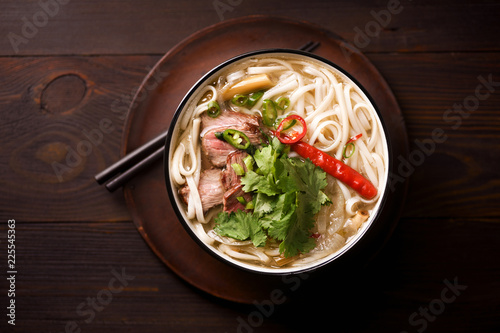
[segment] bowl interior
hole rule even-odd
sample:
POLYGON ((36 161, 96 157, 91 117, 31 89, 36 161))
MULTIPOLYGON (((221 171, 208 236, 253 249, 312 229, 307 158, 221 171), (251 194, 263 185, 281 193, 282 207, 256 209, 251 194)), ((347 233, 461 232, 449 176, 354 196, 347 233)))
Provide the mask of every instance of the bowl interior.
POLYGON ((272 50, 264 50, 247 53, 233 58, 217 66, 202 77, 188 92, 180 104, 171 123, 165 146, 165 176, 168 193, 173 206, 179 220, 194 240, 204 249, 218 259, 233 266, 247 271, 275 275, 282 275, 310 271, 331 263, 348 252, 365 237, 373 223, 378 217, 387 195, 387 181, 389 172, 390 158, 385 128, 379 112, 373 101, 362 86, 344 70, 333 63, 316 55, 294 50, 274 49, 272 50), (196 225, 187 218, 185 206, 179 195, 171 174, 169 165, 176 147, 176 139, 180 132, 180 124, 183 120, 189 107, 205 85, 214 81, 231 66, 235 66, 251 58, 266 58, 264 57, 283 58, 291 58, 321 65, 328 68, 344 81, 349 83, 358 94, 370 101, 376 113, 375 119, 381 131, 382 142, 385 159, 385 171, 384 176, 378 187, 380 193, 379 198, 369 218, 360 228, 355 236, 351 237, 341 249, 325 257, 300 267, 288 267, 278 268, 264 267, 237 260, 220 251, 215 247, 204 242, 198 232, 196 225))

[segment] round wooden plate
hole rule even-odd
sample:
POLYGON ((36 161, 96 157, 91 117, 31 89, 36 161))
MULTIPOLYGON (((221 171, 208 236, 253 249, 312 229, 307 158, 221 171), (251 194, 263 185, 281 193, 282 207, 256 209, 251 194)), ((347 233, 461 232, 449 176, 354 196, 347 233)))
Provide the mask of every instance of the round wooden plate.
MULTIPOLYGON (((180 101, 192 86, 201 76, 220 63, 234 56, 250 51, 269 48, 288 48, 297 49, 309 41, 317 41, 322 44, 313 52, 335 63, 346 70, 364 86, 379 108, 387 129, 392 156, 407 155, 408 148, 406 132, 399 107, 388 85, 378 71, 361 53, 334 34, 309 23, 274 17, 260 16, 250 16, 220 23, 197 32, 176 46, 163 57, 145 79, 137 93, 128 114, 122 144, 122 156, 140 146, 166 130, 180 101)), ((251 303, 257 300, 272 299, 280 295, 279 300, 290 299, 300 282, 297 277, 273 277, 241 271, 220 262, 207 253, 192 240, 176 217, 167 194, 163 172, 163 164, 159 162, 129 182, 124 188, 126 201, 138 230, 155 253, 170 269, 187 282, 212 295, 228 300, 244 303, 251 303)), ((368 253, 373 253, 380 249, 396 224, 406 191, 406 186, 399 184, 390 190, 390 195, 383 208, 382 217, 375 222, 367 236, 367 240, 349 251, 358 257, 357 265, 368 260, 368 253)), ((307 276, 308 280, 332 279, 327 268, 307 276)), ((344 255, 338 264, 349 265, 355 262, 344 255)))

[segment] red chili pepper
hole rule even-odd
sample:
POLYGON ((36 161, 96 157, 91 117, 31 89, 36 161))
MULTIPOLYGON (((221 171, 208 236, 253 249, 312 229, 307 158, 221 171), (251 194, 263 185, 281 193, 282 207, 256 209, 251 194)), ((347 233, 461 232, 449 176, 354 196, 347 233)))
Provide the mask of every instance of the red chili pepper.
POLYGON ((282 120, 279 125, 275 133, 276 137, 284 144, 292 144, 297 142, 301 140, 305 135, 307 131, 307 127, 306 123, 304 119, 298 115, 290 115, 282 120), (282 131, 287 130, 286 125, 293 121, 293 120, 297 120, 301 124, 302 128, 301 132, 295 131, 284 133, 283 132, 284 136, 282 136, 282 131))
POLYGON ((361 133, 357 135, 352 137, 348 140, 346 144, 350 143, 359 139, 362 135, 362 133, 361 133))
POLYGON ((377 188, 368 180, 355 170, 347 165, 326 153, 304 142, 300 141, 291 145, 291 148, 303 158, 308 158, 317 166, 321 168, 326 172, 352 188, 363 197, 367 199, 373 199, 377 194, 377 188))

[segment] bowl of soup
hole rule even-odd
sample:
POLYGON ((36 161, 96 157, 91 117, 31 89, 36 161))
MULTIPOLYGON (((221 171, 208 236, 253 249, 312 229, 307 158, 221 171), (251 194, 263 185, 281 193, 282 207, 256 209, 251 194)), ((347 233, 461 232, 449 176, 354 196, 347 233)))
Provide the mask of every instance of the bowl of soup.
POLYGON ((366 237, 381 211, 387 196, 389 153, 383 122, 375 105, 362 86, 348 73, 330 61, 306 52, 284 49, 273 49, 246 53, 225 61, 207 73, 189 90, 176 111, 169 130, 165 146, 165 180, 170 199, 179 220, 194 240, 205 250, 221 261, 245 271, 274 275, 291 274, 314 270, 339 260, 366 237))

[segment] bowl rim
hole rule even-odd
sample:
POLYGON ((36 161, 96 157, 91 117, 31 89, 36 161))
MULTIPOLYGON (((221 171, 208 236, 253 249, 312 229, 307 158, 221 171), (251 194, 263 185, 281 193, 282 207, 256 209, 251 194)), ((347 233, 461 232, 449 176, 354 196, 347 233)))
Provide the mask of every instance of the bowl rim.
POLYGON ((169 199, 174 210, 177 218, 183 227, 194 241, 205 251, 218 260, 236 269, 258 274, 272 276, 279 276, 294 275, 306 273, 311 273, 332 264, 348 254, 354 252, 353 249, 361 246, 361 241, 379 218, 388 199, 389 178, 393 164, 393 157, 391 153, 391 143, 385 122, 374 100, 363 85, 351 74, 332 61, 313 53, 308 52, 295 49, 279 48, 268 48, 243 53, 232 57, 220 63, 204 74, 191 87, 184 96, 178 106, 169 125, 164 147, 164 157, 163 159, 165 182, 169 199), (340 72, 353 82, 357 88, 363 92, 370 102, 376 113, 385 138, 387 149, 387 179, 383 191, 383 195, 379 199, 378 207, 370 221, 369 225, 359 232, 356 239, 332 254, 330 258, 326 260, 319 259, 316 264, 293 270, 284 271, 279 269, 267 270, 262 270, 257 266, 241 265, 227 259, 203 242, 188 224, 178 206, 176 196, 171 185, 171 179, 169 171, 169 153, 175 127, 178 122, 183 110, 193 95, 206 81, 209 78, 226 67, 241 60, 255 56, 265 55, 266 54, 291 54, 313 59, 329 66, 340 72))

